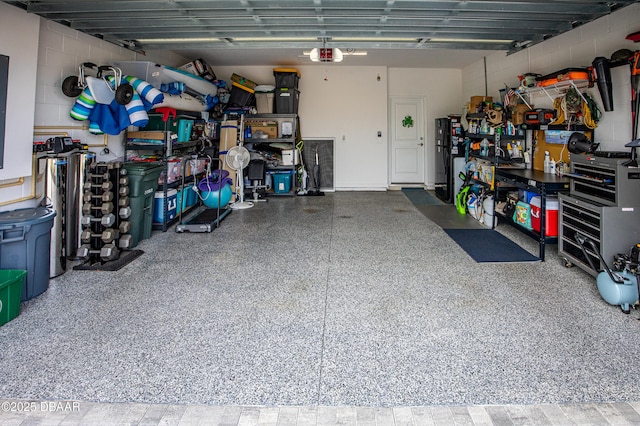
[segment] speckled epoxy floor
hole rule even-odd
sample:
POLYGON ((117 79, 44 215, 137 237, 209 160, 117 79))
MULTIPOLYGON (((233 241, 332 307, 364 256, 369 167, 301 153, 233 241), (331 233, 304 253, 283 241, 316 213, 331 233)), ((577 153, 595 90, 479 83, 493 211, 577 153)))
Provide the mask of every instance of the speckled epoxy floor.
MULTIPOLYGON (((551 245, 545 262, 522 264, 476 264, 435 224, 422 215, 400 191, 328 193, 325 197, 274 198, 249 210, 234 212, 211 234, 156 233, 137 247, 146 252, 118 272, 70 271, 51 281, 48 292, 22 305, 22 315, 0 329, 0 396, 6 398, 230 405, 325 405, 392 406, 559 403, 637 400, 638 361, 637 338, 640 325, 636 311, 627 316, 600 299, 591 276, 576 268, 566 269, 551 245)), ((535 254, 536 243, 507 226, 498 229, 535 254)))

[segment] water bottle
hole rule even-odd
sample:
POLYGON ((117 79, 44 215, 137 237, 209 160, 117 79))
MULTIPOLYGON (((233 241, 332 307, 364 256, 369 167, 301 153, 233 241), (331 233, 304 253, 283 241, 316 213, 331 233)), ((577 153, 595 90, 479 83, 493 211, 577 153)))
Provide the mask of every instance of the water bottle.
POLYGON ((551 172, 551 168, 550 155, 548 151, 545 151, 544 163, 543 164, 544 173, 549 173, 551 172))
POLYGON ((247 125, 245 129, 245 140, 253 138, 252 137, 252 133, 251 126, 249 125, 247 125))

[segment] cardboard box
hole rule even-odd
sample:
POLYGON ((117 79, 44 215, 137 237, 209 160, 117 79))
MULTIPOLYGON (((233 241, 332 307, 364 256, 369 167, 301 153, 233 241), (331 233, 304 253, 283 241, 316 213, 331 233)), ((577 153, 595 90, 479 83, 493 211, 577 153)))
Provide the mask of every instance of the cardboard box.
POLYGON ((524 114, 530 109, 524 104, 518 104, 513 108, 512 109, 512 123, 515 125, 519 125, 524 123, 524 114))
POLYGON ((256 132, 260 131, 268 135, 268 139, 273 139, 278 138, 278 123, 275 121, 247 121, 245 125, 250 125, 252 133, 254 139, 257 138, 256 132))
POLYGON ((162 143, 164 142, 165 134, 161 131, 135 131, 131 132, 127 132, 127 140, 132 141, 142 142, 146 141, 149 143, 155 142, 162 143))
POLYGON ((239 84, 239 85, 247 87, 254 90, 257 84, 253 81, 246 78, 240 75, 233 73, 231 77, 232 82, 239 84))
POLYGON ((486 102, 490 103, 493 102, 493 98, 490 96, 473 96, 470 98, 469 109, 469 113, 471 113, 482 112, 477 110, 482 104, 482 103, 486 102))
POLYGON ((199 76, 210 81, 215 81, 217 78, 213 70, 209 64, 207 64, 205 60, 201 58, 194 61, 190 62, 179 67, 180 69, 185 71, 199 76))

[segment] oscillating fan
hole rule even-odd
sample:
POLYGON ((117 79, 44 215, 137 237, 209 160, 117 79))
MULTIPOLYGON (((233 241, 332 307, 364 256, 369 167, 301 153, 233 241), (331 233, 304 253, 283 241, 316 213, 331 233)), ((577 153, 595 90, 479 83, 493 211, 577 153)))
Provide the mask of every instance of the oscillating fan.
POLYGON ((241 146, 235 146, 229 149, 225 157, 225 161, 228 166, 236 171, 236 178, 239 195, 239 201, 229 204, 230 209, 245 209, 253 207, 253 202, 244 202, 244 178, 242 170, 247 167, 250 161, 250 154, 247 149, 240 145, 241 146))

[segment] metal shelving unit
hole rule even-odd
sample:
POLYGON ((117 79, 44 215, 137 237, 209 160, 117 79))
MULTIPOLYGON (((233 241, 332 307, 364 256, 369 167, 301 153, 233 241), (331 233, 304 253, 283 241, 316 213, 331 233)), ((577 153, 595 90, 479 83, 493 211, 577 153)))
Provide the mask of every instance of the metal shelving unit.
MULTIPOLYGON (((294 160, 296 157, 295 152, 297 143, 300 139, 299 134, 299 118, 297 114, 261 114, 247 115, 245 118, 245 125, 251 125, 252 122, 260 121, 267 122, 277 122, 277 137, 265 139, 261 138, 252 138, 243 140, 245 144, 253 144, 254 150, 258 148, 263 144, 264 146, 275 143, 280 143, 290 144, 290 148, 294 153, 294 160), (291 136, 283 137, 282 125, 286 122, 291 122, 291 136)), ((286 193, 278 193, 273 190, 266 194, 270 196, 291 196, 296 194, 297 188, 297 163, 290 165, 267 165, 267 172, 275 173, 283 171, 291 173, 292 177, 292 182, 290 191, 286 193)), ((245 189, 252 189, 252 186, 246 186, 245 189)))
MULTIPOLYGON (((201 145, 201 141, 175 142, 171 142, 171 132, 164 132, 165 137, 163 143, 151 143, 133 142, 125 141, 125 162, 127 151, 134 151, 161 152, 162 156, 161 162, 164 164, 165 177, 162 184, 159 187, 164 194, 163 201, 163 221, 160 223, 153 223, 152 228, 166 232, 169 226, 178 221, 178 216, 168 220, 167 193, 169 189, 179 188, 183 185, 180 180, 170 183, 168 181, 168 171, 169 157, 176 155, 176 153, 184 153, 190 150, 195 151, 201 145)), ((182 161, 188 160, 191 156, 182 156, 182 161)), ((189 176, 190 180, 185 181, 188 183, 192 182, 195 176, 189 176)))

